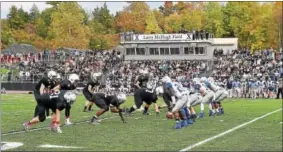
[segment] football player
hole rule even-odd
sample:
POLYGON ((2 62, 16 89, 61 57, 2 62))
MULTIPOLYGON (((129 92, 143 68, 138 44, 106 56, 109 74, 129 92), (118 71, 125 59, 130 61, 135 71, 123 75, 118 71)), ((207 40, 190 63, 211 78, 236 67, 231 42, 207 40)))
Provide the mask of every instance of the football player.
MULTIPOLYGON (((61 80, 60 87, 60 91, 64 91, 71 90, 76 94, 78 94, 78 92, 76 90, 77 84, 79 80, 79 76, 76 74, 70 74, 68 78, 69 79, 66 79, 62 81, 61 80)), ((71 106, 70 104, 66 104, 65 111, 65 115, 66 119, 65 124, 68 125, 73 124, 70 121, 70 112, 71 106)))
POLYGON ((155 93, 156 84, 152 81, 149 81, 149 76, 146 74, 148 73, 141 73, 141 74, 138 78, 135 85, 137 89, 136 89, 134 93, 134 97, 135 105, 134 105, 129 109, 126 111, 128 115, 129 114, 130 114, 137 109, 139 109, 142 105, 144 101, 146 104, 144 108, 143 114, 148 115, 148 110, 151 104, 154 103, 154 104, 156 115, 159 115, 159 109, 157 103, 156 103, 158 99, 157 95, 155 93))
POLYGON ((35 109, 35 115, 33 119, 23 124, 24 129, 27 131, 29 130, 31 125, 41 122, 44 122, 46 119, 45 110, 46 108, 50 108, 54 114, 53 117, 52 122, 50 126, 50 130, 52 131, 56 131, 58 133, 62 133, 61 129, 60 128, 60 111, 61 111, 66 108, 66 105, 70 105, 73 104, 76 98, 76 96, 74 93, 63 90, 64 91, 58 92, 60 91, 49 94, 51 93, 46 93, 41 95, 41 99, 39 100, 37 105, 35 109))
POLYGON ((203 118, 204 116, 204 104, 208 104, 209 106, 209 116, 214 116, 215 112, 215 110, 214 110, 212 101, 215 100, 215 94, 212 90, 208 89, 204 83, 205 82, 208 80, 204 77, 203 76, 200 80, 200 83, 196 83, 198 84, 195 86, 196 91, 197 89, 198 91, 202 96, 203 97, 202 101, 200 105, 201 112, 200 113, 200 118, 203 118))
POLYGON ((189 99, 189 93, 180 83, 172 82, 172 80, 167 76, 166 76, 162 78, 162 82, 166 84, 166 89, 169 89, 171 94, 175 96, 176 98, 176 103, 174 107, 172 108, 172 112, 168 112, 167 115, 167 119, 168 117, 168 115, 173 115, 176 121, 175 125, 174 126, 175 129, 180 129, 183 127, 189 126, 188 125, 188 113, 190 113, 186 110, 188 110, 186 106, 189 99), (182 111, 181 113, 179 112, 182 111), (184 109, 184 113, 183 111, 184 109))
MULTIPOLYGON (((56 88, 56 81, 57 73, 54 71, 49 71, 47 75, 47 77, 43 77, 36 85, 34 91, 34 96, 37 103, 40 99, 42 94, 50 92, 55 86, 56 88)), ((46 114, 48 118, 49 116, 49 110, 48 108, 44 110, 46 110, 46 114)))
POLYGON ((92 97, 95 92, 95 88, 100 85, 100 84, 97 79, 93 74, 91 77, 91 79, 84 88, 83 90, 83 94, 87 101, 85 104, 83 112, 84 110, 84 112, 91 111, 91 109, 93 105, 94 102, 92 97))
POLYGON ((216 109, 217 114, 219 115, 224 114, 224 111, 222 106, 221 101, 228 97, 228 91, 227 91, 223 88, 215 85, 214 82, 213 78, 211 77, 207 79, 204 76, 202 79, 206 87, 214 92, 215 94, 214 100, 212 101, 213 105, 213 108, 216 109))
POLYGON ((94 101, 95 105, 101 109, 96 112, 96 116, 95 114, 90 121, 91 123, 95 124, 99 124, 100 122, 99 117, 103 114, 109 110, 110 107, 111 112, 115 113, 119 113, 120 116, 123 122, 125 122, 122 115, 122 112, 124 112, 124 110, 120 109, 120 105, 126 101, 126 96, 124 93, 120 93, 116 95, 112 95, 108 96, 106 94, 102 93, 96 93, 91 97, 93 98, 92 101, 94 101))

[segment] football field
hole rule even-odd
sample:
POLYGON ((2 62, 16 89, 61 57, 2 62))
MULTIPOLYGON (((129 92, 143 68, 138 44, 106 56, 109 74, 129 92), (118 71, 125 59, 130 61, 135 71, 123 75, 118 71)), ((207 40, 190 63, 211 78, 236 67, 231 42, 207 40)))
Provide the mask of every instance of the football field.
MULTIPOLYGON (((71 110, 71 121, 75 124, 68 126, 62 126, 63 133, 59 134, 49 131, 50 119, 42 123, 32 126, 34 128, 27 132, 23 131, 22 123, 31 119, 34 113, 35 101, 33 95, 15 94, 5 94, 1 96, 2 111, 1 126, 1 140, 7 144, 11 142, 20 143, 21 146, 8 150, 15 151, 178 151, 182 150, 197 151, 282 151, 282 99, 226 99, 223 103, 225 114, 220 116, 208 117, 208 106, 205 104, 205 117, 201 119, 197 119, 195 123, 189 127, 178 130, 173 130, 174 120, 169 120, 165 118, 166 109, 162 109, 159 117, 156 116, 153 107, 150 108, 150 115, 144 116, 141 112, 137 111, 130 116, 125 117, 126 123, 122 123, 118 115, 108 112, 101 117, 102 121, 100 125, 93 125, 88 122, 95 111, 87 113, 82 112, 85 101, 83 96, 78 97, 71 110)), ((133 97, 128 97, 127 101, 122 106, 129 107, 133 105, 133 97)), ((61 124, 65 124, 64 111, 60 114, 62 115, 61 124)), ((161 97, 159 99, 159 106, 164 103, 161 97)), ((197 113, 200 107, 196 107, 197 113)), ((1 147, 6 147, 3 143, 1 147)))

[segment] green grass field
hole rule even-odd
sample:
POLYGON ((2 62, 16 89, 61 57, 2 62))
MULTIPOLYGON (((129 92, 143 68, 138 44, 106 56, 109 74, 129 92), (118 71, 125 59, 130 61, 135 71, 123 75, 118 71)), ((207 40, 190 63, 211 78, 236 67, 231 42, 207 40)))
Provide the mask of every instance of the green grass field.
MULTIPOLYGON (((196 123, 186 128, 179 130, 173 130, 174 120, 167 120, 165 117, 166 109, 161 110, 161 115, 157 118, 152 106, 150 110, 152 115, 146 116, 137 111, 132 115, 126 118, 127 124, 122 123, 118 115, 108 112, 101 117, 109 119, 104 119, 100 125, 92 125, 87 122, 95 112, 87 113, 82 112, 85 101, 84 96, 79 96, 71 111, 71 121, 76 124, 62 127, 63 134, 57 134, 48 130, 50 119, 40 124, 33 126, 33 128, 44 128, 27 132, 23 132, 22 123, 31 119, 33 115, 33 111, 36 103, 33 98, 33 95, 23 95, 17 94, 15 95, 2 95, 1 99, 2 109, 2 116, 1 129, 2 135, 1 140, 7 142, 20 142, 24 145, 14 149, 9 149, 12 151, 91 151, 178 151, 192 145, 221 133, 266 114, 282 108, 282 100, 270 99, 259 99, 255 100, 245 99, 228 99, 223 102, 223 106, 225 110, 225 115, 213 117, 208 117, 208 108, 205 104, 206 117, 202 119, 197 119, 196 123), (38 146, 45 144, 77 147, 80 149, 64 148, 42 148, 38 146)), ((191 151, 282 151, 282 111, 278 111, 243 127, 191 149, 191 151)), ((129 107, 133 105, 133 98, 130 96, 124 106, 129 107)), ((64 122, 64 112, 62 112, 62 125, 64 122)), ((164 104, 161 97, 158 104, 164 104)), ((197 112, 200 107, 196 107, 197 112)))

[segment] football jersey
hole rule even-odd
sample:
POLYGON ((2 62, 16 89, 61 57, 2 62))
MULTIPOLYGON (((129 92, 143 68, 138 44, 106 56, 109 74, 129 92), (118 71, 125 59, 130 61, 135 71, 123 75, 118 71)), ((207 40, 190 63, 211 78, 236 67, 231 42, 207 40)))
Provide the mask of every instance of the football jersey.
POLYGON ((207 87, 207 88, 215 92, 219 90, 220 87, 211 82, 207 81, 203 84, 207 87))
POLYGON ((179 83, 171 82, 167 82, 166 85, 166 87, 170 89, 171 88, 172 88, 174 92, 173 91, 173 95, 177 97, 178 98, 179 98, 185 94, 187 94, 187 90, 179 83))

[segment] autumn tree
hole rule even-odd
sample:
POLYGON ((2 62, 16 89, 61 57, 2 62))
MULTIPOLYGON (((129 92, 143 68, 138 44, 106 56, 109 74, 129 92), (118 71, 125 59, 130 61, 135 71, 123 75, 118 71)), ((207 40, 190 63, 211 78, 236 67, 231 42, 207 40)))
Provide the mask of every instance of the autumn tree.
POLYGON ((223 19, 223 17, 220 3, 216 2, 209 2, 205 4, 205 6, 204 11, 205 9, 204 18, 205 19, 204 26, 204 30, 205 30, 211 33, 214 33, 216 37, 222 37, 225 33, 223 19))
POLYGON ((84 16, 81 11, 81 8, 78 3, 74 2, 63 2, 65 3, 60 3, 58 6, 58 10, 52 13, 51 18, 52 21, 51 26, 51 32, 56 35, 55 36, 55 42, 56 42, 53 47, 67 47, 80 48, 84 48, 84 49, 88 48, 89 39, 88 38, 89 29, 84 24, 83 26, 84 16))
POLYGON ((157 21, 153 12, 151 12, 153 11, 149 12, 147 17, 146 18, 146 28, 145 33, 160 33, 162 32, 159 26, 158 25, 157 21))

